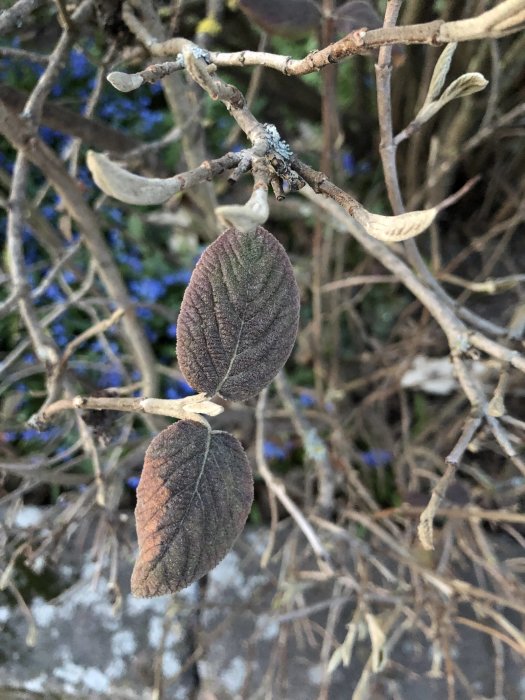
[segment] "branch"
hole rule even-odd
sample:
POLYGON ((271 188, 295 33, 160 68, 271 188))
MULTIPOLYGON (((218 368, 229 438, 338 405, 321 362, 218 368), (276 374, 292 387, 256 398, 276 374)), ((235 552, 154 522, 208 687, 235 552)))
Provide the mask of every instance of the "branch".
POLYGON ((31 425, 40 429, 54 416, 62 411, 78 409, 99 411, 104 410, 124 412, 143 413, 166 416, 183 420, 190 419, 202 422, 200 414, 216 416, 223 412, 223 407, 211 401, 204 393, 201 393, 180 399, 172 399, 113 397, 92 397, 78 396, 68 399, 61 399, 47 406, 45 410, 32 418, 31 425))
POLYGON ((0 14, 0 34, 6 34, 20 26, 26 16, 30 14, 31 12, 44 4, 46 0, 18 0, 10 8, 3 10, 0 14))
POLYGON ((446 470, 433 489, 429 503, 421 514, 418 529, 418 535, 423 548, 427 550, 434 550, 433 535, 433 522, 437 511, 446 494, 448 488, 455 474, 462 457, 480 426, 482 420, 480 416, 473 416, 465 423, 460 437, 454 448, 446 459, 446 470))
MULTIPOLYGON (((362 246, 369 253, 378 260, 400 280, 429 311, 446 335, 453 354, 467 353, 472 346, 492 356, 505 362, 525 373, 525 356, 498 343, 478 332, 471 331, 455 314, 452 308, 443 304, 439 296, 422 282, 405 262, 391 249, 382 242, 367 235, 364 229, 342 211, 337 204, 344 207, 345 193, 330 182, 330 187, 339 190, 339 196, 343 201, 342 205, 334 196, 335 202, 325 198, 318 198, 312 188, 306 187, 300 192, 318 206, 324 209, 341 223, 345 228, 362 246)), ((305 173, 305 179, 310 183, 310 177, 305 173)))
MULTIPOLYGON (((40 123, 64 134, 81 139, 86 146, 102 151, 107 151, 115 153, 126 152, 140 145, 137 140, 96 119, 89 119, 66 107, 55 103, 51 100, 46 103, 43 108, 40 123)), ((11 87, 7 85, 0 85, 0 100, 14 112, 21 112, 29 96, 26 92, 11 87)))

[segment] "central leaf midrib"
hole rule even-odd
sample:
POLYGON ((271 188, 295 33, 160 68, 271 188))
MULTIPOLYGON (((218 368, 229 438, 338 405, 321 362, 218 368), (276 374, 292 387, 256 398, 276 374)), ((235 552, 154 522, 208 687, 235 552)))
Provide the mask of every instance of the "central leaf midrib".
MULTIPOLYGON (((248 281, 246 272, 247 272, 246 268, 240 263, 239 265, 245 272, 243 283, 243 295, 245 299, 241 315, 239 327, 236 340, 231 359, 224 375, 215 390, 215 393, 218 393, 229 377, 232 371, 234 363, 237 357, 237 353, 241 340, 242 333, 245 322, 246 312, 249 305, 247 297, 248 296, 247 291, 248 281)), ((220 263, 221 267, 221 273, 222 271, 222 263, 220 263)), ((224 277, 226 279, 225 274, 224 277)))

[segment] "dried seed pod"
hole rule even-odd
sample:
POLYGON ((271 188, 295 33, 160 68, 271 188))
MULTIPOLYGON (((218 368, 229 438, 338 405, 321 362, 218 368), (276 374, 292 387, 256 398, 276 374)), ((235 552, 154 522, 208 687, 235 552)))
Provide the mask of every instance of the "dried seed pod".
POLYGON ((136 522, 139 547, 139 554, 132 574, 131 589, 134 596, 151 597, 177 592, 203 576, 224 558, 243 529, 253 501, 253 477, 247 458, 239 441, 228 433, 212 430, 207 426, 189 420, 179 422, 163 430, 151 443, 146 453, 143 471, 137 491, 136 522))
POLYGON ((289 357, 297 335, 299 316, 299 292, 289 259, 282 245, 265 229, 258 227, 248 233, 229 228, 206 250, 195 269, 183 299, 177 327, 177 353, 180 368, 191 385, 211 397, 218 393, 227 399, 244 400, 255 395, 271 381, 289 357))

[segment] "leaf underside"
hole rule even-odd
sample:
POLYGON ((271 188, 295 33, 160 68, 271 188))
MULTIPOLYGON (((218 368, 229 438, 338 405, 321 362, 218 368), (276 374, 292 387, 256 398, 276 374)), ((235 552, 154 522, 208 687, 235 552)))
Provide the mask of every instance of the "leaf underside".
POLYGON ((244 400, 257 394, 273 379, 289 357, 297 334, 299 318, 299 292, 290 261, 283 247, 272 234, 260 227, 248 232, 242 232, 232 228, 227 230, 206 250, 196 267, 184 296, 178 321, 177 354, 180 368, 191 385, 211 397, 218 393, 226 399, 244 400))
POLYGON ((243 529, 253 501, 253 477, 247 458, 239 441, 228 433, 213 430, 195 421, 180 421, 164 430, 154 438, 147 450, 143 470, 137 492, 137 504, 135 512, 139 552, 132 575, 131 588, 133 595, 141 597, 153 597, 177 592, 206 574, 224 558, 243 529))

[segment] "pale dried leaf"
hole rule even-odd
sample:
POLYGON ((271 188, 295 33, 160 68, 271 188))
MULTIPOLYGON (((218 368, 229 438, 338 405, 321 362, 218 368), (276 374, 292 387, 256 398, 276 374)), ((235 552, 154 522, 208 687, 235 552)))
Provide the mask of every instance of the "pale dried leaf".
POLYGON ((365 617, 368 627, 372 649, 371 662, 372 672, 377 673, 383 668, 387 659, 384 652, 384 648, 386 637, 384 632, 375 616, 366 612, 365 617))
POLYGON ((90 150, 87 154, 86 162, 96 184, 104 193, 128 204, 149 205, 164 203, 174 194, 180 191, 181 181, 178 176, 165 179, 143 177, 130 172, 113 162, 104 155, 90 150))
POLYGON ((469 95, 483 90, 488 84, 488 80, 479 72, 470 72, 462 75, 452 82, 445 90, 439 99, 440 103, 445 104, 451 100, 469 95))
POLYGON ((430 119, 451 100, 466 96, 482 90, 485 88, 488 82, 481 73, 468 73, 459 77, 449 85, 439 98, 430 101, 426 101, 417 115, 415 121, 421 124, 426 122, 430 119))
POLYGON ((342 664, 346 669, 350 664, 354 645, 357 637, 358 629, 358 624, 355 622, 350 622, 347 627, 347 633, 343 642, 334 652, 329 662, 326 673, 331 674, 342 664))
POLYGON ((263 224, 267 221, 269 215, 268 196, 267 190, 262 188, 257 188, 253 192, 249 200, 243 205, 224 205, 216 208, 215 212, 219 221, 223 226, 236 228, 237 230, 245 232, 250 231, 263 224))
POLYGON ((445 48, 440 55, 436 63, 430 83, 426 99, 425 100, 425 104, 438 98, 439 94, 440 94, 449 71, 452 59, 457 46, 457 42, 450 42, 445 48))
POLYGON ((427 229, 434 220, 438 211, 436 207, 426 210, 421 210, 410 212, 395 216, 386 216, 374 214, 363 208, 355 210, 353 216, 365 229, 368 234, 377 239, 387 242, 394 242, 401 241, 415 237, 427 229))
POLYGON ((129 74, 115 70, 107 75, 107 79, 114 88, 121 92, 130 92, 140 87, 144 82, 143 78, 139 75, 135 74, 129 74))

